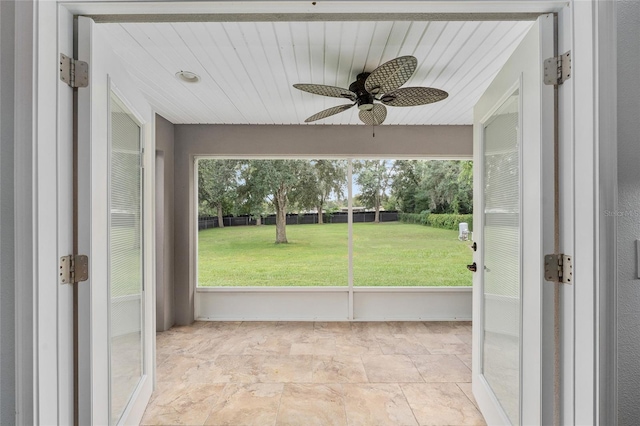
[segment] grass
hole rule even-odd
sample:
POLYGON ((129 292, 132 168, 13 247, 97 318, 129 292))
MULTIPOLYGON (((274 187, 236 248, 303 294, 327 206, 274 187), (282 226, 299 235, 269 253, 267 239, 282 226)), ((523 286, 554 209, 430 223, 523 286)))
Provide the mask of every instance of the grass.
MULTIPOLYGON (((275 245, 275 226, 214 228, 199 232, 198 285, 203 286, 346 286, 348 282, 347 224, 325 224, 321 225, 299 225, 287 226, 288 244, 275 245)), ((364 286, 470 286, 472 277, 465 265, 471 262, 472 254, 467 242, 458 241, 456 231, 396 222, 379 223, 354 223, 354 249, 353 265, 354 285, 364 286)))

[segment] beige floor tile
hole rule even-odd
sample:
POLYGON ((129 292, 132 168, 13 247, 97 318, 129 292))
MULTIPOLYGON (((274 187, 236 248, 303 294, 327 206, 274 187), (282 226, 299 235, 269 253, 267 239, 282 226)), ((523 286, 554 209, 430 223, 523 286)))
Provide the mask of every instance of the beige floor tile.
POLYGON ((336 337, 335 341, 336 343, 336 353, 339 355, 381 355, 382 353, 380 345, 374 335, 357 334, 353 333, 336 337))
POLYGON ((273 384, 267 383, 241 384, 231 383, 224 388, 220 397, 206 420, 205 425, 230 426, 248 426, 252 425, 259 426, 275 424, 277 414, 284 385, 280 383, 273 384))
POLYGON ((291 355, 336 355, 336 342, 334 337, 317 337, 314 342, 304 343, 294 343, 291 345, 290 352, 291 355))
POLYGON ((344 322, 197 322, 188 327, 176 327, 156 335, 158 387, 144 417, 145 424, 200 424, 239 425, 248 424, 271 425, 276 424, 303 426, 318 424, 361 425, 472 424, 483 424, 474 402, 470 386, 471 346, 471 324, 462 322, 344 322))
POLYGON ((230 332, 234 332, 238 327, 242 323, 239 321, 196 321, 191 326, 195 328, 194 333, 197 334, 225 333, 230 332))
POLYGON ((466 353, 464 354, 456 354, 457 357, 470 369, 472 369, 472 354, 470 353, 466 353))
POLYGON ((425 382, 471 382, 471 370, 455 355, 411 355, 410 357, 416 367, 422 376, 425 382))
POLYGON ((458 386, 472 403, 478 408, 478 407, 477 400, 476 402, 474 395, 473 397, 472 384, 470 383, 457 383, 458 386))
POLYGON ((191 352, 194 346, 202 343, 202 339, 198 335, 183 333, 173 333, 170 331, 164 331, 166 332, 156 333, 156 354, 166 356, 180 354, 186 354, 191 352))
POLYGON ((252 341, 249 345, 244 348, 243 353, 245 355, 256 355, 265 354, 278 355, 276 354, 284 355, 288 355, 291 350, 292 342, 279 336, 269 336, 264 339, 264 341, 258 340, 252 341))
POLYGON ((225 385, 221 384, 169 383, 158 383, 157 387, 141 421, 141 425, 203 425, 213 406, 221 395, 225 385))
POLYGON ((364 383, 368 382, 367 376, 360 356, 347 355, 329 356, 318 355, 313 357, 313 374, 312 381, 315 383, 364 383))
MULTIPOLYGON (((379 346, 379 344, 375 333, 362 332, 358 331, 353 331, 351 332, 336 336, 335 339, 337 344, 344 343, 349 343, 361 345, 366 346, 379 346)), ((383 333, 377 333, 380 334, 385 334, 383 333)))
POLYGON ((399 385, 395 384, 344 384, 343 388, 346 410, 348 426, 406 426, 418 424, 399 385))
POLYGON ((384 322, 351 322, 351 329, 352 333, 356 334, 365 335, 369 335, 373 336, 377 334, 391 334, 390 329, 388 323, 384 322))
POLYGON ((436 333, 422 334, 417 332, 414 336, 416 340, 426 348, 430 354, 462 354, 471 353, 471 347, 462 342, 455 334, 436 333))
POLYGON ((336 353, 342 355, 351 355, 355 356, 368 355, 382 355, 382 351, 381 351, 379 346, 365 346, 346 343, 348 344, 336 344, 336 353))
POLYGON ((249 351, 257 346, 265 344, 268 336, 255 330, 241 330, 239 329, 237 333, 234 333, 221 341, 216 343, 211 349, 217 354, 234 355, 248 355, 245 351, 249 350, 249 351))
POLYGON ((427 333, 428 330, 424 322, 387 322, 388 327, 391 334, 400 334, 409 335, 417 333, 427 333))
POLYGON ((315 339, 314 328, 314 322, 279 322, 275 324, 275 329, 279 338, 291 343, 297 343, 306 342, 315 339))
POLYGON ((312 377, 313 355, 290 355, 288 356, 266 356, 261 366, 257 381, 265 383, 311 383, 312 377))
POLYGON ((159 382, 181 382, 186 381, 186 373, 191 369, 195 368, 203 362, 202 360, 191 356, 179 355, 170 355, 165 362, 157 366, 156 373, 156 380, 159 382))
POLYGON ((187 370, 184 375, 184 379, 189 382, 210 383, 250 383, 257 382, 259 373, 265 356, 255 355, 220 355, 211 360, 202 361, 197 365, 187 370))
POLYGON ((465 333, 463 334, 454 334, 465 344, 471 346, 472 344, 472 334, 470 333, 465 333))
POLYGON ((378 341, 383 354, 403 354, 407 355, 414 354, 428 354, 430 353, 424 345, 417 341, 414 335, 394 334, 383 334, 381 335, 375 335, 378 341))
POLYGON ((171 352, 165 352, 161 353, 157 351, 156 352, 156 366, 158 366, 166 361, 172 354, 171 352))
POLYGON ((401 386, 409 404, 420 425, 454 425, 458 426, 475 425, 485 425, 484 419, 478 410, 459 387, 454 383, 425 383, 423 384, 402 384, 401 386))
MULTIPOLYGON (((232 347, 232 344, 239 343, 246 344, 249 342, 242 342, 238 337, 238 333, 233 331, 226 331, 222 332, 214 331, 208 334, 204 333, 192 335, 197 339, 189 348, 182 352, 186 354, 203 359, 213 359, 219 354, 229 352, 232 347)), ((242 349, 234 351, 234 354, 242 354, 239 353, 242 349)))
POLYGON ((314 333, 316 336, 334 338, 339 335, 343 335, 351 332, 351 327, 350 323, 346 322, 314 322, 314 333))
POLYGON ((251 332, 258 330, 267 331, 272 331, 274 322, 270 321, 243 321, 238 325, 237 330, 242 333, 246 333, 251 332))
POLYGON ((299 384, 287 383, 284 388, 277 418, 276 425, 283 426, 343 426, 347 424, 346 419, 342 386, 338 384, 299 384))
POLYGON ((424 382, 420 374, 409 357, 405 355, 363 355, 362 359, 369 382, 374 383, 395 383, 418 382, 424 382))

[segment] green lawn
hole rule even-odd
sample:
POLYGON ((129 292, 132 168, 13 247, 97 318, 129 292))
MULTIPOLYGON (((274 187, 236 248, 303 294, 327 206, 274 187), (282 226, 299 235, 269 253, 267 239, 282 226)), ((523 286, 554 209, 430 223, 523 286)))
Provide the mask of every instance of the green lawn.
MULTIPOLYGON (((275 226, 214 228, 199 232, 198 285, 203 286, 347 286, 348 280, 347 224, 326 224, 322 225, 287 225, 288 244, 275 245, 275 226)), ((471 286, 471 273, 464 267, 471 262, 472 254, 467 242, 458 241, 457 232, 418 225, 395 222, 380 223, 354 223, 354 286, 471 286)))

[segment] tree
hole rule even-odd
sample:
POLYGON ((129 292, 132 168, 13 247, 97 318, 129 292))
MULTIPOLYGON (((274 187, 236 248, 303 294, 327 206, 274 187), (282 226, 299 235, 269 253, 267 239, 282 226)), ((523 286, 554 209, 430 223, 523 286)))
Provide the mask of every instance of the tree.
POLYGON ((393 167, 395 172, 391 186, 391 191, 395 198, 397 206, 402 212, 409 213, 419 212, 416 205, 416 197, 421 180, 422 180, 423 162, 416 160, 395 160, 393 167))
POLYGON ((233 203, 236 197, 238 164, 238 160, 232 160, 202 159, 198 161, 198 185, 199 199, 202 204, 216 214, 218 218, 218 226, 222 229, 224 226, 223 219, 224 205, 228 203, 233 203))
POLYGON ((379 214, 382 203, 386 194, 386 190, 390 182, 393 172, 389 165, 389 160, 362 160, 354 163, 354 168, 357 173, 356 182, 361 187, 360 199, 367 208, 375 208, 375 214, 374 222, 379 224, 379 214))
POLYGON ((472 180, 472 176, 469 170, 472 170, 472 165, 467 164, 471 162, 449 161, 427 161, 424 173, 418 192, 417 197, 427 198, 429 202, 429 208, 432 213, 452 213, 463 214, 472 212, 472 201, 473 197, 472 180))
POLYGON ((346 161, 342 160, 316 160, 311 162, 311 173, 307 173, 303 178, 306 178, 295 189, 295 197, 301 208, 315 208, 317 211, 319 224, 323 224, 323 213, 332 193, 338 198, 342 197, 344 188, 346 184, 346 161))
POLYGON ((460 173, 458 177, 458 191, 453 203, 454 213, 461 214, 469 214, 473 212, 473 161, 460 161, 460 173))
POLYGON ((287 243, 286 230, 286 215, 289 202, 297 202, 296 198, 302 194, 301 183, 308 182, 311 171, 310 162, 303 160, 250 160, 243 171, 243 175, 247 191, 251 192, 254 200, 267 200, 274 206, 276 213, 276 244, 287 243))
POLYGON ((466 214, 472 212, 473 188, 472 182, 473 176, 473 163, 469 161, 437 161, 415 160, 396 160, 393 169, 394 173, 391 185, 391 196, 396 197, 400 209, 407 213, 419 213, 426 210, 436 213, 449 213, 466 214))

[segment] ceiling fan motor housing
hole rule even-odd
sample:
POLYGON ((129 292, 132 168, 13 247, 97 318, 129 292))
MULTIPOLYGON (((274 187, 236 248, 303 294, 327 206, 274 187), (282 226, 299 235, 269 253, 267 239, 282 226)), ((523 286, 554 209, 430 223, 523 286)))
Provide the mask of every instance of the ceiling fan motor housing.
POLYGON ((365 72, 358 75, 356 80, 349 86, 349 90, 356 94, 356 99, 358 107, 361 110, 369 111, 373 109, 374 103, 374 99, 373 95, 368 92, 365 88, 365 82, 366 78, 371 74, 366 72, 365 72))

